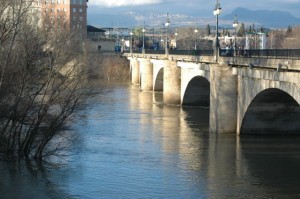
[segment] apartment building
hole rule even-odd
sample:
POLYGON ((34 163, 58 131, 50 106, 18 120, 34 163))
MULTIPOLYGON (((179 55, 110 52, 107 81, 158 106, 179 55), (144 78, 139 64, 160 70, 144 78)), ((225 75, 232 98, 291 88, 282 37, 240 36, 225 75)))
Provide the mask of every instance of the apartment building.
POLYGON ((68 25, 68 29, 73 32, 76 31, 84 38, 86 38, 87 32, 87 4, 88 0, 36 0, 33 2, 33 6, 39 10, 40 15, 42 19, 49 18, 49 16, 53 22, 58 21, 63 19, 68 25))

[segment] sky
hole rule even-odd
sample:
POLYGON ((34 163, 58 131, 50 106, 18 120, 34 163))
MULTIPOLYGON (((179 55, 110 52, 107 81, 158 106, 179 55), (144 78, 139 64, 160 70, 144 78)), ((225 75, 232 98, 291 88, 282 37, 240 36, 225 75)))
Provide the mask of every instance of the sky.
MULTIPOLYGON (((146 12, 151 11, 164 13, 181 14, 193 16, 208 17, 213 17, 213 12, 214 6, 216 2, 215 0, 89 0, 88 5, 88 10, 89 14, 102 14, 115 13, 134 10, 137 10, 141 12, 146 12)), ((224 14, 228 14, 232 12, 235 8, 239 7, 243 7, 252 10, 276 10, 287 11, 296 17, 300 18, 300 0, 219 0, 224 14)))
MULTIPOLYGON (((136 19, 123 14, 133 12, 137 16, 142 16, 149 17, 149 13, 154 16, 154 14, 165 14, 169 13, 171 15, 176 14, 185 15, 190 17, 201 18, 210 21, 214 20, 213 11, 217 0, 89 0, 88 5, 88 24, 93 25, 97 27, 116 26, 130 27, 136 25, 136 19)), ((222 8, 222 13, 221 17, 232 13, 236 8, 241 7, 251 10, 277 10, 289 12, 295 17, 300 18, 300 0, 219 0, 222 8)), ((171 16, 171 23, 177 23, 173 21, 171 16)), ((142 20, 138 21, 141 26, 142 20)))

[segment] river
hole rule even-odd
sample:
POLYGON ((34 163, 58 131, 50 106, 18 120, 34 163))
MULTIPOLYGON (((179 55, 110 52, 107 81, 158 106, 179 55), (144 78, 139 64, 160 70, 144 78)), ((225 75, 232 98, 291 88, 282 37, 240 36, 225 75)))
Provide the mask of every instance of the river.
POLYGON ((72 125, 72 147, 68 149, 67 156, 63 156, 49 163, 38 164, 21 160, 17 161, 1 161, 0 168, 0 198, 31 198, 46 199, 50 198, 91 199, 103 198, 120 199, 147 199, 158 198, 181 199, 216 198, 300 198, 300 138, 296 137, 249 136, 223 135, 208 134, 208 125, 209 109, 196 107, 184 108, 176 106, 167 106, 160 103, 161 93, 140 92, 138 87, 125 83, 110 83, 98 89, 100 93, 91 99, 91 105, 81 112, 72 125))

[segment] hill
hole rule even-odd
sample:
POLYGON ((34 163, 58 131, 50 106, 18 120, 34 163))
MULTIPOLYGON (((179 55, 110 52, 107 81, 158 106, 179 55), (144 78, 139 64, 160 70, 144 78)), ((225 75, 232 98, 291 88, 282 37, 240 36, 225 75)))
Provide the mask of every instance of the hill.
POLYGON ((247 23, 254 23, 260 26, 268 27, 273 28, 285 28, 289 26, 290 25, 294 26, 295 25, 300 25, 300 18, 297 18, 288 12, 281 11, 277 10, 251 10, 244 8, 238 7, 230 14, 226 15, 221 19, 226 20, 233 20, 235 15, 239 16, 238 17, 238 21, 240 22, 247 23))

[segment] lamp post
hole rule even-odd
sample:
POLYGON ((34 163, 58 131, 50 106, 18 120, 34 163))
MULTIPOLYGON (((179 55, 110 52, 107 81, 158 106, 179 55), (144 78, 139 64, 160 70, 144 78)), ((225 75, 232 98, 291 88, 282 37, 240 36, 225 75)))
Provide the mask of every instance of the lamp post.
POLYGON ((168 28, 170 24, 169 16, 167 13, 167 18, 165 24, 166 30, 166 34, 165 49, 165 55, 168 55, 169 54, 168 49, 168 28))
POLYGON ((234 33, 234 57, 238 56, 237 55, 236 51, 237 52, 236 50, 237 48, 236 42, 236 38, 237 30, 236 32, 238 25, 237 15, 235 15, 235 18, 233 22, 233 27, 235 32, 234 33))
POLYGON ((123 54, 125 47, 125 42, 124 35, 121 40, 121 51, 123 54))
POLYGON ((176 28, 175 37, 175 45, 174 47, 176 50, 177 46, 177 40, 178 32, 176 28))
POLYGON ((117 42, 115 51, 118 52, 120 51, 119 44, 120 46, 119 41, 120 43, 119 38, 119 32, 117 29, 117 42))
POLYGON ((145 54, 145 31, 146 33, 145 25, 145 21, 144 24, 142 31, 143 33, 143 43, 142 50, 142 54, 145 54))
POLYGON ((133 40, 132 42, 133 38, 133 33, 131 29, 130 36, 130 54, 134 53, 133 52, 133 40))
POLYGON ((164 41, 163 37, 163 33, 161 33, 160 36, 160 50, 163 50, 164 41))
POLYGON ((197 50, 197 38, 199 30, 197 26, 197 25, 196 23, 196 27, 194 31, 195 35, 195 44, 194 49, 197 50))
POLYGON ((220 45, 219 47, 218 31, 218 17, 221 13, 222 9, 221 11, 221 7, 219 1, 220 0, 217 0, 216 3, 215 8, 213 12, 213 13, 216 17, 216 38, 215 49, 216 57, 216 61, 218 61, 219 55, 219 49, 220 45))

